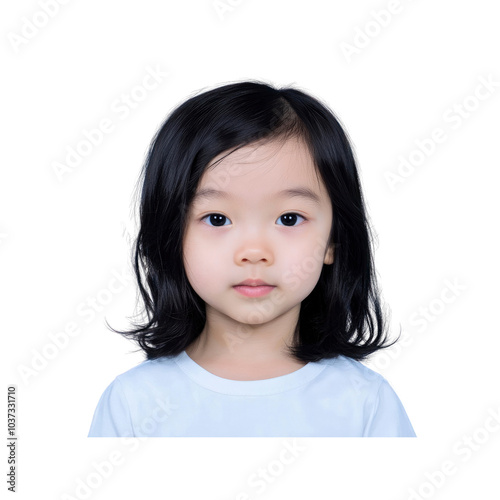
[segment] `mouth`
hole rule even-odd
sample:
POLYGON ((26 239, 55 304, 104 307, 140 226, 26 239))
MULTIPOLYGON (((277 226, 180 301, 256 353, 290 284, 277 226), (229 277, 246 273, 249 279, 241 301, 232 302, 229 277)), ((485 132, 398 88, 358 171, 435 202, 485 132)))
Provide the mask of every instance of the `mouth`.
POLYGON ((261 280, 257 279, 247 279, 236 285, 234 286, 274 286, 269 284, 261 280))
POLYGON ((232 287, 239 293, 248 297, 258 297, 266 295, 272 291, 275 287, 274 285, 270 285, 261 280, 245 280, 239 284, 232 287))

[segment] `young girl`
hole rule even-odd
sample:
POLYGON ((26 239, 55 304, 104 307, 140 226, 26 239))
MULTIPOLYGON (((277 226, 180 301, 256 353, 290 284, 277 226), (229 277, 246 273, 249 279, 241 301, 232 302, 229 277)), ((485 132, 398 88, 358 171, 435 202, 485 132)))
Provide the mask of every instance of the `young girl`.
POLYGON ((193 96, 172 112, 154 138, 144 167, 139 231, 135 247, 134 268, 149 320, 122 334, 136 341, 148 359, 115 378, 100 397, 88 436, 226 436, 319 437, 416 436, 400 400, 386 380, 359 362, 377 350, 388 346, 372 260, 371 240, 354 157, 346 134, 330 109, 307 93, 293 88, 276 89, 262 82, 251 81, 226 85, 193 96))

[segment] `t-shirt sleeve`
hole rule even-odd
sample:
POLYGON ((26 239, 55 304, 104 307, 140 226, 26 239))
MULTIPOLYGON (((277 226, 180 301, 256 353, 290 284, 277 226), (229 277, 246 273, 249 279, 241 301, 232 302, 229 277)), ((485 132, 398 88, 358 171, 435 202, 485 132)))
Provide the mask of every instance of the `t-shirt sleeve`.
POLYGON ((133 428, 129 409, 123 389, 120 381, 117 377, 105 390, 102 394, 95 410, 88 437, 130 437, 134 436, 133 428))
POLYGON ((403 406, 400 400, 395 392, 387 381, 383 379, 379 387, 372 409, 365 426, 363 437, 416 437, 414 430, 403 406))

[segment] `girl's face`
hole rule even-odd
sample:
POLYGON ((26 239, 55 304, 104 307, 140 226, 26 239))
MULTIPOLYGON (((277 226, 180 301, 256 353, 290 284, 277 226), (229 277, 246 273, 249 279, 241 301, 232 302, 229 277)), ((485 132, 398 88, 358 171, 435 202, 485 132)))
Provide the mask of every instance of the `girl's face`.
MULTIPOLYGON (((332 208, 330 199, 322 180, 317 177, 314 164, 306 145, 298 139, 290 139, 285 142, 268 142, 246 146, 229 155, 214 168, 208 168, 203 174, 188 213, 187 225, 183 240, 184 266, 191 286, 206 304, 207 322, 216 317, 254 325, 268 323, 287 313, 299 313, 301 302, 311 293, 318 281, 323 264, 333 264, 333 251, 326 246, 332 225, 332 208), (234 287, 247 279, 262 280, 273 288, 263 288, 264 295, 254 296, 258 288, 248 289, 234 287)), ((215 157, 211 164, 226 154, 215 157)))

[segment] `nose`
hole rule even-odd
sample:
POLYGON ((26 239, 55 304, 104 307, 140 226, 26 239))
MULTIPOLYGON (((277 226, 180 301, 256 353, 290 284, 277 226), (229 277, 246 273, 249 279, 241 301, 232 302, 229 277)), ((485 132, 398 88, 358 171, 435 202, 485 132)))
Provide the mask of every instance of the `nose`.
POLYGON ((269 265, 273 263, 273 253, 268 243, 262 238, 253 238, 250 240, 246 240, 238 245, 237 249, 235 252, 235 264, 240 265, 246 263, 254 263, 263 262, 269 265))

